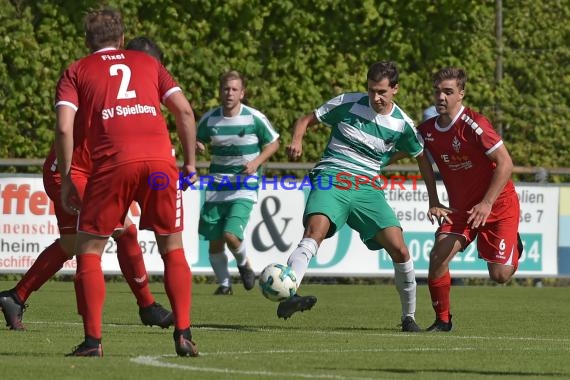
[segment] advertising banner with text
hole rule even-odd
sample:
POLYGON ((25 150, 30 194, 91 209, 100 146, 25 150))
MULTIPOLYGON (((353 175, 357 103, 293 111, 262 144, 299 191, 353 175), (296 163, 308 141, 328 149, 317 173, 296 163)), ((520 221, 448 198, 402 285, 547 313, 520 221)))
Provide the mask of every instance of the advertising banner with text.
MULTIPOLYGON (((41 178, 36 176, 26 177, 0 177, 0 273, 24 273, 33 263, 42 250, 58 238, 58 230, 52 202, 45 194, 41 178)), ((257 273, 266 265, 273 262, 284 263, 303 235, 302 214, 310 186, 280 186, 276 183, 269 183, 267 187, 259 190, 259 201, 254 207, 250 221, 246 229, 245 243, 257 273)), ((559 273, 557 263, 559 211, 559 187, 516 185, 521 205, 521 221, 519 230, 526 250, 520 262, 518 276, 555 276, 559 273)), ((385 251, 369 251, 361 241, 358 234, 345 225, 337 234, 323 243, 318 254, 311 263, 308 275, 331 276, 393 276, 391 260, 385 251)), ((388 202, 392 206, 404 229, 404 237, 414 261, 418 278, 427 276, 429 253, 433 244, 435 227, 427 219, 428 197, 422 182, 418 181, 416 186, 403 189, 398 186, 385 190, 388 202)), ((213 274, 208 257, 208 242, 199 239, 197 232, 200 207, 204 197, 204 191, 188 189, 184 194, 185 252, 194 274, 213 274)), ((450 264, 454 276, 487 276, 486 263, 477 257, 476 245, 472 244, 450 264)), ((163 266, 153 233, 149 231, 139 231, 139 240, 149 274, 162 274, 163 266)), ((116 253, 116 243, 110 238, 103 255, 103 268, 106 274, 120 274, 116 253)), ((61 273, 74 273, 77 262, 73 259, 66 263, 61 273)), ((141 212, 138 205, 132 204, 130 214, 137 223, 141 212)), ((447 195, 442 184, 438 184, 439 198, 447 204, 447 195)), ((237 271, 229 253, 233 274, 237 271)))

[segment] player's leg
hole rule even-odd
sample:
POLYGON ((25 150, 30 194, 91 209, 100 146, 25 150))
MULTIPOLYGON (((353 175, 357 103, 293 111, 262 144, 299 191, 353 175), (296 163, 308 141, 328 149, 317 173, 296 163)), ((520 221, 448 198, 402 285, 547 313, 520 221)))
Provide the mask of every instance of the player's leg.
POLYGON ((179 356, 198 356, 198 351, 195 344, 192 339, 191 328, 191 321, 190 317, 192 300, 192 273, 186 259, 182 243, 182 234, 179 232, 167 235, 156 235, 157 244, 164 263, 164 286, 174 314, 175 328, 173 336, 175 343, 175 350, 179 356))
POLYGON ((520 209, 519 202, 515 193, 509 198, 500 200, 493 205, 493 209, 486 225, 481 227, 478 236, 477 242, 479 254, 487 263, 490 278, 497 283, 505 283, 510 280, 518 268, 519 259, 522 252, 520 238, 518 233, 520 209))
POLYGON ((166 329, 173 324, 173 314, 156 302, 150 290, 147 273, 143 257, 143 253, 139 244, 137 230, 136 226, 129 217, 126 217, 123 227, 114 231, 113 236, 117 244, 117 256, 120 268, 132 292, 135 296, 139 309, 139 315, 141 320, 144 325, 151 326, 156 325, 166 329))
MULTIPOLYGON (((23 313, 26 308, 25 304, 32 292, 39 290, 41 286, 56 274, 63 266, 66 261, 73 257, 77 221, 77 217, 66 213, 61 206, 61 181, 59 173, 44 168, 43 177, 44 187, 47 194, 54 203, 54 209, 61 237, 42 251, 36 260, 13 289, 0 292, 0 308, 10 329, 17 330, 24 330, 25 328, 22 322, 23 313)), ((85 189, 86 177, 79 175, 73 175, 73 181, 81 197, 85 189)))
MULTIPOLYGON (((328 217, 322 214, 312 214, 307 216, 305 231, 303 237, 297 246, 290 255, 286 264, 295 272, 296 278, 297 286, 299 288, 312 258, 317 254, 319 246, 325 238, 331 227, 331 223, 328 217)), ((280 302, 277 309, 277 314, 278 318, 288 319, 296 312, 310 310, 317 301, 316 297, 310 295, 306 296, 296 295, 286 300, 280 302)))
POLYGON ((238 199, 230 203, 228 213, 225 218, 223 239, 236 261, 239 273, 245 289, 250 291, 255 285, 255 274, 251 266, 250 260, 247 256, 246 245, 244 242, 244 232, 248 222, 253 206, 253 201, 238 199))
POLYGON ((361 240, 372 250, 386 249, 392 260, 394 268, 396 288, 399 294, 402 311, 401 319, 402 331, 409 332, 417 332, 421 330, 415 321, 416 297, 416 285, 414 266, 404 241, 400 225, 398 220, 392 209, 387 203, 383 192, 376 190, 371 185, 355 191, 354 200, 352 211, 347 220, 349 226, 360 233, 361 240))
POLYGON ((227 210, 226 203, 212 202, 205 202, 201 208, 198 232, 203 238, 209 241, 209 260, 215 275, 218 286, 213 295, 232 295, 233 291, 231 287, 231 277, 228 268, 228 258, 225 252, 225 242, 223 238, 223 230, 224 216, 227 210))
POLYGON ((36 260, 13 289, 0 292, 0 307, 6 320, 6 324, 13 330, 25 330, 22 320, 24 311, 26 307, 25 303, 33 291, 39 290, 41 286, 57 273, 70 258, 60 243, 61 239, 57 240, 41 252, 36 260))
POLYGON ((105 298, 105 284, 104 277, 101 265, 101 257, 109 236, 113 230, 109 230, 108 236, 95 235, 79 231, 76 239, 77 265, 76 273, 74 281, 78 311, 83 320, 84 332, 84 341, 73 349, 67 356, 103 356, 102 345, 102 324, 103 306, 105 298))
POLYGON ((231 284, 231 276, 228 267, 228 257, 225 252, 225 242, 222 237, 221 239, 209 240, 209 260, 215 275, 218 286, 213 295, 233 295, 233 290, 231 284))
POLYGON ((450 304, 451 278, 449 270, 449 263, 458 252, 464 249, 467 245, 467 241, 464 235, 456 234, 441 233, 436 235, 434 246, 430 254, 430 259, 428 275, 428 286, 433 307, 436 317, 434 323, 426 330, 431 332, 450 331, 452 327, 451 319, 450 304))
MULTIPOLYGON (((384 248, 392 259, 394 270, 394 279, 396 288, 400 298, 402 314, 401 319, 402 327, 402 331, 407 332, 417 332, 422 331, 415 321, 416 301, 416 293, 417 285, 415 277, 414 263, 409 254, 408 249, 404 241, 401 228, 398 226, 392 226, 381 229, 377 232, 373 240, 379 245, 372 248, 376 250, 380 247, 384 248)), ((366 245, 371 248, 370 242, 366 245)))
POLYGON ((175 328, 173 334, 176 353, 180 356, 198 356, 198 351, 192 339, 191 328, 192 274, 186 259, 182 241, 183 221, 183 211, 182 192, 177 189, 177 184, 173 183, 167 188, 159 191, 155 191, 149 188, 145 179, 152 173, 163 172, 167 174, 169 178, 176 178, 178 174, 175 164, 167 165, 160 161, 152 162, 146 164, 147 174, 141 176, 135 199, 140 204, 142 212, 140 220, 140 228, 154 231, 159 251, 164 264, 164 286, 174 314, 174 324, 175 328))
POLYGON ((78 308, 83 320, 85 340, 71 352, 69 356, 103 356, 101 343, 102 335, 102 318, 105 295, 105 283, 101 263, 101 257, 108 239, 112 234, 116 227, 124 221, 138 185, 138 163, 134 163, 93 172, 87 183, 83 200, 82 208, 79 218, 75 252, 77 256, 77 267, 74 281, 78 308))
MULTIPOLYGON (((309 195, 306 205, 303 218, 305 229, 303 237, 288 259, 287 264, 296 273, 297 286, 300 287, 311 260, 316 255, 323 240, 334 235, 346 222, 351 193, 334 188, 327 190, 322 190, 316 185, 309 195)), ((313 296, 301 296, 298 294, 278 304, 277 317, 287 319, 297 312, 311 309, 318 300, 313 296)))

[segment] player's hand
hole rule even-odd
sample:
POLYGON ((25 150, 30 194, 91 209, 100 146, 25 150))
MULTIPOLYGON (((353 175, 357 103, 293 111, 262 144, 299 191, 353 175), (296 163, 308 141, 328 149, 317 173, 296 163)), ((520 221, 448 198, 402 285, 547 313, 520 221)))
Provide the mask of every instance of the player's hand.
POLYGON ((427 214, 429 220, 433 225, 436 220, 440 227, 444 221, 450 224, 454 224, 448 215, 453 213, 453 209, 446 207, 441 204, 430 207, 427 214))
POLYGON ((485 201, 482 201, 466 212, 470 216, 467 220, 467 225, 471 224, 472 228, 477 228, 480 226, 485 226, 487 219, 490 214, 492 209, 492 205, 485 201))
POLYGON ((286 152, 288 156, 289 159, 293 161, 297 161, 301 157, 303 148, 302 147, 302 142, 296 143, 297 142, 293 142, 286 147, 286 152))
POLYGON ((255 160, 253 160, 248 162, 243 166, 245 166, 244 170, 242 172, 243 174, 250 175, 257 173, 257 172, 259 165, 255 160))
POLYGON ((195 166, 191 165, 183 165, 180 169, 185 179, 184 181, 180 181, 181 190, 185 191, 189 186, 189 183, 194 184, 198 179, 198 175, 195 166))
POLYGON ((62 207, 66 213, 73 215, 78 215, 81 207, 81 199, 77 190, 75 186, 72 181, 70 176, 68 176, 63 178, 62 182, 61 191, 61 197, 62 207))
POLYGON ((205 153, 206 149, 205 145, 201 142, 200 141, 196 141, 196 147, 195 149, 196 153, 202 154, 205 153))

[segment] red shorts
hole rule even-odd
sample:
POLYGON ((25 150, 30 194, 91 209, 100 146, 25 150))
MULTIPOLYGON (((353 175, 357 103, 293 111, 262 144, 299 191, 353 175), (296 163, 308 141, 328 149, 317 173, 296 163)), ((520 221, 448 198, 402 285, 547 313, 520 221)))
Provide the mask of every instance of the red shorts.
POLYGON ((491 213, 488 218, 485 226, 481 226, 476 229, 471 228, 466 222, 469 216, 466 212, 455 212, 449 215, 454 224, 445 223, 437 230, 436 235, 444 233, 458 234, 464 236, 466 240, 465 249, 476 237, 479 256, 488 262, 506 265, 518 266, 518 261, 519 255, 517 247, 517 236, 519 224, 520 212, 520 204, 516 193, 507 197, 497 200, 493 205, 491 213))
POLYGON ((126 216, 132 201, 137 201, 141 208, 141 214, 139 228, 151 230, 160 235, 166 235, 183 231, 183 217, 182 194, 178 189, 179 174, 174 160, 170 161, 154 161, 134 162, 99 170, 95 169, 88 181, 83 200, 82 210, 79 217, 79 231, 100 236, 110 236, 117 225, 123 221, 126 216))
MULTIPOLYGON (((43 182, 46 193, 53 202, 55 214, 57 221, 60 234, 75 234, 77 230, 77 215, 68 214, 62 207, 61 198, 61 175, 57 170, 53 171, 49 168, 44 167, 43 174, 43 182)), ((72 171, 72 181, 77 189, 80 198, 82 198, 84 193, 88 178, 87 174, 76 171, 72 171)))

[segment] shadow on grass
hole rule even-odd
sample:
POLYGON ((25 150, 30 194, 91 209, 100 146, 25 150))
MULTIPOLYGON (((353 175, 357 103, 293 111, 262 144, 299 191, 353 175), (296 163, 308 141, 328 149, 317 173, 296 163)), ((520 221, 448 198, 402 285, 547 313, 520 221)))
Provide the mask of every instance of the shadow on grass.
MULTIPOLYGON (((420 375, 423 373, 437 373, 453 375, 459 374, 489 376, 502 376, 533 377, 567 377, 569 373, 553 372, 534 372, 512 371, 477 370, 439 369, 415 369, 411 370, 398 368, 383 368, 381 369, 357 369, 357 371, 366 372, 373 372, 375 373, 384 372, 402 374, 407 374, 420 375)), ((330 371, 330 368, 326 369, 330 371)))
MULTIPOLYGON (((293 326, 288 325, 285 320, 281 326, 271 325, 247 325, 225 324, 193 324, 191 328, 202 329, 229 330, 259 332, 260 330, 267 331, 282 331, 283 329, 299 331, 314 331, 315 329, 311 327, 293 326)), ((400 329, 382 328, 352 327, 335 327, 333 328, 323 327, 318 330, 324 330, 334 332, 344 332, 348 331, 365 332, 400 332, 400 329)))

